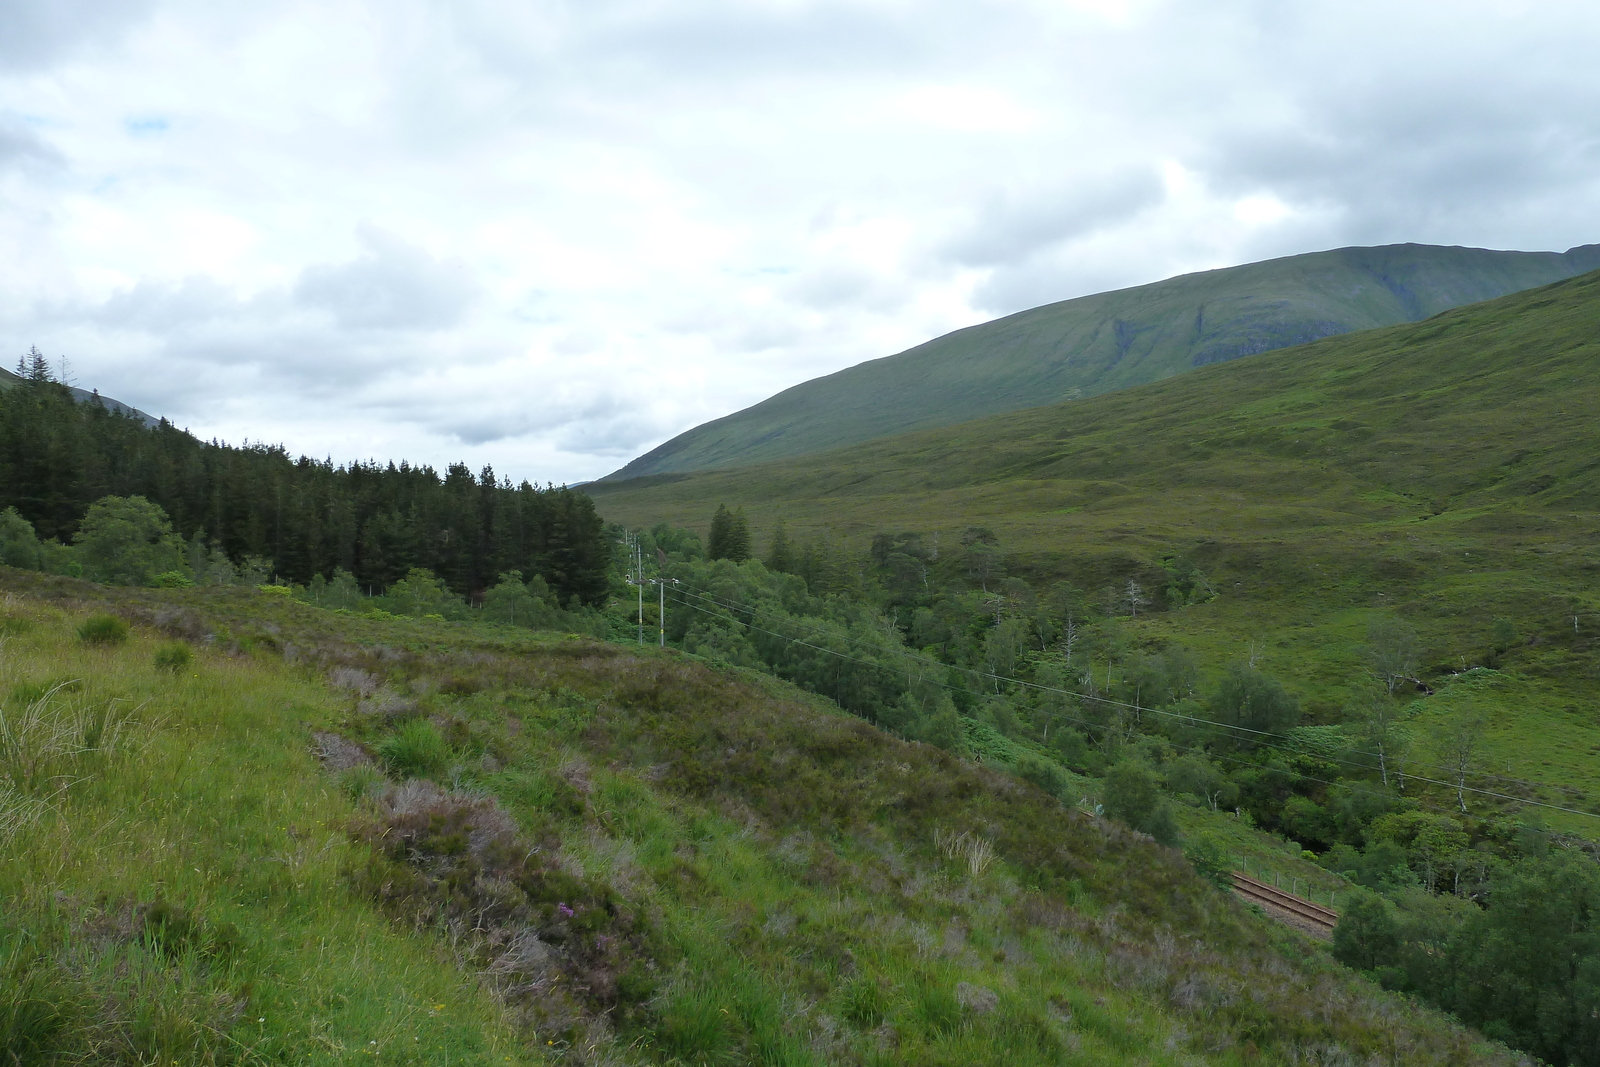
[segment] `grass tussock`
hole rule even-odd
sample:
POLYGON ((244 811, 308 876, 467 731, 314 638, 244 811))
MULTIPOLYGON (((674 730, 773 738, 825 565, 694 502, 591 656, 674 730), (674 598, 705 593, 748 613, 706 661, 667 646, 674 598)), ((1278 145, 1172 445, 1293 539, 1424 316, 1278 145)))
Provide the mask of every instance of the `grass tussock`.
POLYGON ((129 631, 128 624, 121 619, 109 614, 97 614, 85 620, 77 631, 78 639, 88 646, 107 646, 123 644, 127 639, 129 631))

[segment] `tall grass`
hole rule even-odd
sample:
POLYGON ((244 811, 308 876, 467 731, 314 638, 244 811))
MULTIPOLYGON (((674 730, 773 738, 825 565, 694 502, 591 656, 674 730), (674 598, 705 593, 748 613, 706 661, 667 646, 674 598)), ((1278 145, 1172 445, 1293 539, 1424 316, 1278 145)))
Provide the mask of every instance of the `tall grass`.
POLYGON ((969 831, 953 832, 943 828, 935 829, 935 847, 950 859, 962 863, 967 869, 970 876, 975 878, 982 874, 994 861, 995 855, 992 842, 969 831))
POLYGON ((345 711, 335 697, 273 662, 206 655, 180 677, 155 667, 156 640, 137 628, 123 645, 87 648, 78 642, 74 617, 20 597, 7 605, 8 614, 30 624, 11 631, 0 662, 0 695, 5 695, 0 778, 0 1063, 345 1063, 381 1052, 381 1063, 498 1065, 540 1058, 520 1049, 501 1007, 433 936, 397 927, 351 890, 344 876, 354 849, 341 828, 356 810, 313 761, 306 724, 333 724, 345 711), (83 679, 78 689, 55 680, 83 679))
POLYGON ((119 753, 133 720, 119 711, 119 700, 83 700, 76 682, 58 682, 33 698, 0 704, 0 775, 14 791, 37 796, 53 796, 84 777, 92 761, 101 763, 119 753))

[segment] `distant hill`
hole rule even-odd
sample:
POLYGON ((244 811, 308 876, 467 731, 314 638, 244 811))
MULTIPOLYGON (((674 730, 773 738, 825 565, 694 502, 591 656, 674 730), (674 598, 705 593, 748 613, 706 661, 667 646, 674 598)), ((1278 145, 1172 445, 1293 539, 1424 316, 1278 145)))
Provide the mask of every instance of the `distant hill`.
MULTIPOLYGON (((1427 322, 1368 331, 1196 370, 1185 378, 751 466, 595 484, 585 487, 606 519, 638 528, 664 521, 703 530, 718 504, 745 509, 761 555, 779 519, 797 543, 817 539, 833 552, 860 552, 876 532, 916 531, 955 554, 969 525, 995 534, 1009 572, 1040 585, 1065 577, 1096 599, 1136 581, 1149 591, 1165 587, 1168 561, 1185 555, 1206 572, 1220 596, 1203 606, 1140 615, 1132 647, 1158 649, 1175 640, 1213 664, 1245 655, 1292 684, 1322 721, 1334 721, 1367 667, 1357 651, 1369 621, 1392 611, 1418 627, 1425 675, 1439 685, 1484 656, 1492 619, 1511 619, 1524 641, 1497 676, 1489 750, 1496 769, 1512 765, 1600 796, 1600 724, 1574 713, 1592 706, 1600 631, 1600 426, 1600 272, 1448 312, 1427 322)), ((1575 816, 1565 827, 1592 835, 1595 821, 1575 816)), ((1423 716, 1416 729, 1425 738, 1434 720, 1423 716)))
MULTIPOLYGON (((153 427, 157 426, 161 420, 140 410, 115 399, 101 395, 97 392, 69 386, 70 391, 79 402, 89 403, 97 400, 109 410, 119 412, 140 419, 146 426, 153 427)), ((16 374, 0 368, 0 389, 7 389, 20 380, 16 374)))
POLYGON ((1438 312, 1561 280, 1600 268, 1600 245, 1579 246, 1564 253, 1520 252, 1407 244, 1337 249, 1181 276, 1166 281, 1054 303, 948 334, 911 349, 795 386, 749 408, 691 429, 629 463, 609 479, 737 466, 822 451, 907 431, 951 425, 978 417, 1101 394, 1177 375, 1199 367, 1354 331, 1426 319, 1438 312))

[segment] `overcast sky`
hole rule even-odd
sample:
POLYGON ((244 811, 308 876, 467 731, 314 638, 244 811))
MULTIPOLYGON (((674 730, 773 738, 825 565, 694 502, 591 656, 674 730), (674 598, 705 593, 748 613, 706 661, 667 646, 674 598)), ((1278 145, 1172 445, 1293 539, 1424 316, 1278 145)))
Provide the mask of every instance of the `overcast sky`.
POLYGON ((1408 241, 1554 251, 1600 239, 1600 4, 1279 0, 985 2, 850 0, 370 0, 0 0, 0 330, 7 367, 30 345, 69 359, 75 380, 212 438, 274 442, 317 456, 489 464, 515 479, 566 482, 598 477, 680 431, 802 381, 1009 311, 1189 271, 1342 245, 1408 241))

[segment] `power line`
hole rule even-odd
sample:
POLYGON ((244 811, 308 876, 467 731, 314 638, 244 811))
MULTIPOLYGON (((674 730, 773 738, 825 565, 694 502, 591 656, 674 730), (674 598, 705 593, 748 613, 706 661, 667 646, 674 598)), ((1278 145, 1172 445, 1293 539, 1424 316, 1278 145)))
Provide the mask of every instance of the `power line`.
MULTIPOLYGON (((1134 711, 1139 714, 1147 713, 1256 736, 1277 738, 1294 745, 1295 739, 1287 735, 1124 702, 1092 694, 1077 693, 972 668, 961 668, 928 660, 913 653, 896 650, 894 654, 949 669, 961 670, 982 677, 1030 688, 1062 694, 1134 711)), ((1415 780, 1523 803, 1536 803, 1524 798, 1469 786, 1458 786, 1453 782, 1441 782, 1416 774, 1403 774, 1415 780)), ((1564 788, 1545 783, 1485 772, 1474 772, 1471 777, 1508 782, 1534 789, 1553 789, 1564 788)), ((761 612, 747 606, 727 603, 718 598, 696 594, 691 594, 727 609, 770 618, 778 618, 768 612, 761 612)), ((1333 756, 1324 756, 1325 760, 1364 770, 1371 770, 1366 764, 1333 756)), ((1385 759, 1384 754, 1351 748, 1351 752, 1378 760, 1385 759)), ((1300 753, 1298 748, 1287 749, 1260 741, 1265 747, 1294 754, 1300 753)), ((819 626, 791 617, 784 621, 793 621, 812 630, 822 630, 819 626)), ((1416 760, 1416 765, 1447 770, 1439 765, 1416 760)), ((1558 805, 1545 805, 1562 810, 1573 811, 1558 805)), ((1591 796, 1587 791, 1577 790, 1581 795, 1591 796)))
MULTIPOLYGON (((898 668, 853 656, 807 642, 795 637, 746 623, 751 628, 789 642, 813 649, 841 659, 882 670, 892 670, 898 672, 898 668)), ((1331 787, 1347 789, 1351 792, 1380 799, 1392 799, 1389 794, 1377 792, 1354 785, 1347 781, 1333 782, 1313 776, 1292 768, 1284 768, 1285 772, 1298 780, 1313 782, 1331 787)), ((1053 718, 1077 724, 1092 730, 1099 730, 1108 736, 1113 729, 1112 725, 1095 723, 1059 712, 1053 714, 1053 718)), ((1513 801, 1531 806, 1551 809, 1594 818, 1600 817, 1595 813, 1514 797, 1508 797, 1513 801)), ((1212 757, 1225 762, 1247 767, 1257 766, 1249 761, 1222 753, 1211 753, 1212 757)), ((1439 814, 1454 815, 1451 811, 1415 798, 1405 798, 1424 809, 1439 814)), ((1564 841, 1571 841, 1570 836, 1546 829, 1529 827, 1534 832, 1564 841)), ((686 601, 679 601, 683 606, 715 617, 717 613, 686 601)), ((935 679, 932 684, 954 691, 956 687, 935 679)), ((1426 782, 1433 781, 1414 775, 1401 775, 1404 777, 1426 782)), ((924 663, 937 663, 906 654, 902 654, 909 658, 915 658, 924 663)), ((1137 707, 1119 702, 1107 701, 1126 708, 1137 707)), ((1266 745, 1274 751, 1289 751, 1276 746, 1266 745)), ((1051 690, 1071 696, 1076 695, 1064 690, 1051 690)), ((1443 784, 1448 788, 1456 788, 1452 783, 1436 783, 1443 784)), ((1468 787, 1467 791, 1482 792, 1468 787)), ((699 599, 712 600, 701 595, 699 599)), ((937 666, 946 667, 950 666, 941 663, 937 666)), ((1001 676, 987 675, 991 678, 1001 676)), ((675 592, 688 592, 680 590, 675 592)), ((953 668, 959 670, 964 668, 953 668)))
MULTIPOLYGON (((1259 736, 1294 741, 1285 735, 1142 706, 1095 695, 1078 693, 993 673, 965 668, 954 668, 979 676, 1028 688, 1096 702, 1141 714, 1145 713, 1259 736)), ((1454 790, 1587 817, 1600 819, 1600 813, 1596 813, 1414 774, 1398 772, 1401 777, 1454 790)), ((882 670, 893 670, 898 673, 901 669, 842 653, 749 623, 744 623, 752 629, 841 659, 882 670)), ((731 613, 738 610, 757 615, 753 609, 725 604, 715 598, 680 589, 673 591, 712 603, 731 613)), ((1309 781, 1361 791, 1346 783, 1332 783, 1289 768, 1289 773, 1309 781)), ((952 666, 916 656, 912 653, 894 651, 895 655, 924 664, 936 665, 948 671, 952 666)), ((1095 724, 1069 716, 1056 716, 1095 729, 1109 731, 1112 727, 1102 724, 1095 724)), ((1294 755, 1302 754, 1298 750, 1259 741, 1262 746, 1278 752, 1294 755)), ((1334 757, 1318 757, 1367 771, 1371 768, 1363 764, 1334 757)), ((683 600, 683 606, 714 616, 715 612, 683 600)), ((1531 788, 1551 788, 1543 783, 1514 780, 1531 788)), ((954 690, 948 683, 935 680, 934 684, 954 690)), ((1221 757, 1245 765, 1245 761, 1221 757)), ((1384 796, 1364 790, 1369 795, 1384 796)))
MULTIPOLYGON (((887 665, 865 660, 809 643, 797 638, 749 624, 745 624, 760 632, 849 661, 884 670, 896 670, 887 665)), ((1345 782, 1331 782, 1292 768, 1284 768, 1285 772, 1298 780, 1313 782, 1331 787, 1344 788, 1361 795, 1384 799, 1393 799, 1388 795, 1345 782)), ((1092 730, 1099 730, 1108 736, 1114 728, 1108 724, 1099 724, 1060 713, 1055 713, 1054 718, 1078 724, 1092 730)), ((1596 818, 1600 817, 1594 813, 1547 804, 1536 801, 1525 801, 1520 798, 1509 798, 1522 803, 1596 818)), ((1248 761, 1222 753, 1213 753, 1211 757, 1244 767, 1257 766, 1248 761)), ((1454 814, 1445 809, 1415 798, 1406 798, 1420 807, 1438 814, 1454 814)), ((683 601, 682 606, 710 615, 717 615, 708 609, 683 601)), ((1553 831, 1536 828, 1535 832, 1565 840, 1566 836, 1553 831)), ((956 688, 947 683, 935 680, 933 684, 952 690, 956 688)), ((1404 775, 1418 781, 1430 781, 1411 775, 1404 775)), ((1284 751, 1272 746, 1274 751, 1284 751)))
MULTIPOLYGON (((947 670, 957 670, 993 680, 1066 695, 1134 711, 1141 715, 1147 712, 1157 716, 1179 719, 1189 723, 1207 725, 1241 734, 1275 738, 1294 744, 1295 739, 1287 735, 1160 709, 1091 694, 1064 690, 972 668, 963 668, 928 660, 909 652, 895 650, 893 654, 924 663, 932 663, 947 670)), ((1557 788, 1548 784, 1483 772, 1475 772, 1472 777, 1512 782, 1532 789, 1557 788)), ((739 611, 768 618, 779 617, 746 606, 727 603, 718 598, 695 594, 690 594, 723 607, 730 612, 739 611)), ((1332 756, 1318 758, 1364 770, 1372 769, 1365 764, 1332 756)), ((792 621, 816 632, 824 629, 816 624, 789 617, 786 621, 792 621)), ((1301 750, 1257 742, 1273 750, 1298 754, 1301 750)), ((1350 749, 1356 754, 1382 761, 1384 754, 1350 749)), ((1465 790, 1499 796, 1503 795, 1464 786, 1465 790)), ((1417 761, 1417 765, 1442 769, 1438 765, 1417 761)), ((1432 781, 1420 775, 1407 774, 1418 781, 1432 781)), ((1454 783, 1442 783, 1451 788, 1457 788, 1454 783)), ((1522 801, 1520 797, 1510 796, 1511 800, 1522 801)))

